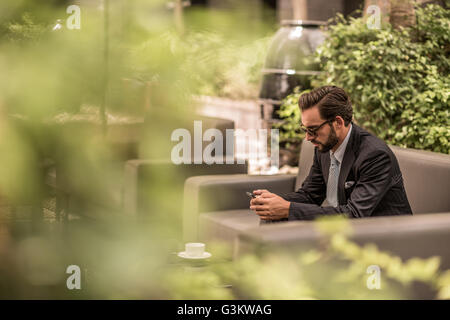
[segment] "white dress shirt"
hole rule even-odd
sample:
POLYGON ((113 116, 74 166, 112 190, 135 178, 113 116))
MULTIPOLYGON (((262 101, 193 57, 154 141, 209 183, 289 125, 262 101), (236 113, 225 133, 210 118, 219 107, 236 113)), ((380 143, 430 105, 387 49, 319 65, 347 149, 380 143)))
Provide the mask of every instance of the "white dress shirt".
POLYGON ((327 187, 327 204, 336 207, 338 206, 338 181, 339 177, 340 169, 344 156, 353 125, 350 124, 350 128, 344 140, 335 152, 330 151, 330 165, 328 182, 327 187))

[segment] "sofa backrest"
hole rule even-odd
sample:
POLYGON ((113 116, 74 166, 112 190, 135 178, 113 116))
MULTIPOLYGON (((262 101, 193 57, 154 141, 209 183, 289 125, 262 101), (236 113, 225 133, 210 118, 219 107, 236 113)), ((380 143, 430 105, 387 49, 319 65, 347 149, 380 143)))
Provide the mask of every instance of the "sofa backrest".
POLYGON ((413 213, 423 213, 446 212, 450 211, 450 198, 449 194, 450 186, 450 155, 420 150, 402 148, 394 146, 390 146, 397 158, 403 175, 405 188, 413 213))
POLYGON ((301 186, 303 182, 308 175, 311 167, 312 167, 314 155, 314 148, 313 144, 305 140, 304 139, 301 145, 301 149, 299 159, 299 169, 296 182, 295 189, 296 190, 298 190, 301 186))
MULTIPOLYGON (((450 186, 450 155, 420 150, 390 146, 396 156, 403 175, 405 187, 407 194, 413 213, 425 213, 450 212, 450 198, 449 194, 450 186)), ((301 147, 299 163, 299 170, 296 182, 296 190, 300 187, 309 172, 313 162, 314 152, 314 146, 310 143, 304 140, 301 147)))

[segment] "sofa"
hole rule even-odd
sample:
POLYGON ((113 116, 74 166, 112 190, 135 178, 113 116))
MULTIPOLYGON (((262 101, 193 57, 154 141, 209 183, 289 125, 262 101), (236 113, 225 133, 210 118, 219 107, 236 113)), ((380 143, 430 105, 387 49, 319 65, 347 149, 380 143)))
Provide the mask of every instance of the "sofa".
MULTIPOLYGON (((314 148, 311 143, 304 141, 301 146, 298 175, 250 176, 246 175, 213 176, 191 177, 185 182, 185 193, 189 202, 185 204, 184 219, 184 241, 199 241, 208 242, 218 240, 233 244, 235 258, 249 252, 255 252, 256 248, 278 246, 295 248, 308 247, 317 244, 322 236, 317 232, 314 221, 303 221, 272 223, 261 225, 258 217, 249 208, 249 199, 244 192, 263 188, 279 194, 293 191, 300 187, 312 164, 314 148)), ((352 238, 358 243, 362 244, 370 242, 403 258, 416 256, 423 257, 438 255, 442 257, 442 267, 450 267, 450 251, 446 248, 450 240, 450 155, 390 146, 397 158, 403 175, 406 192, 413 211, 413 216, 405 216, 379 217, 359 219, 349 219, 353 232, 352 238)))
MULTIPOLYGON (((109 213, 126 214, 130 217, 136 217, 145 219, 152 217, 152 211, 161 211, 165 208, 158 208, 158 194, 151 189, 161 177, 161 173, 171 173, 171 180, 167 181, 177 198, 172 201, 181 208, 183 196, 183 186, 187 177, 209 174, 247 173, 247 166, 245 162, 232 165, 202 164, 198 165, 190 164, 174 165, 169 156, 165 153, 159 158, 150 158, 145 152, 145 147, 150 148, 152 141, 147 139, 146 131, 150 125, 143 121, 134 123, 121 123, 109 125, 105 142, 111 152, 111 163, 106 164, 113 167, 117 175, 115 182, 109 186, 107 197, 103 198, 96 198, 89 194, 83 194, 84 189, 80 190, 73 186, 72 177, 56 163, 46 178, 46 183, 54 192, 56 196, 55 210, 57 219, 67 220, 69 214, 84 216, 90 212, 105 212, 107 218, 109 213)), ((194 120, 202 122, 203 131, 212 128, 219 130, 225 136, 226 129, 234 129, 234 124, 232 120, 193 115, 191 120, 184 123, 188 131, 193 132, 193 126, 194 120)), ((61 130, 89 133, 93 136, 101 135, 101 128, 95 124, 82 122, 74 124, 63 124, 61 130)), ((170 133, 172 129, 168 128, 168 142, 170 142, 170 133)), ((223 156, 227 158, 224 142, 223 156)), ((178 218, 181 229, 181 213, 178 218)), ((174 126, 178 125, 170 123, 174 126)))
MULTIPOLYGON (((194 162, 194 153, 192 149, 190 163, 174 164, 170 158, 154 159, 134 159, 126 161, 123 182, 122 199, 123 211, 126 216, 147 223, 157 225, 170 225, 174 234, 172 238, 179 242, 182 237, 183 190, 186 179, 192 176, 245 174, 249 171, 247 161, 235 159, 233 154, 227 154, 225 139, 222 152, 224 164, 208 164, 203 161, 198 164, 194 162)), ((234 129, 234 121, 225 119, 211 118, 202 116, 195 119, 202 120, 203 132, 210 128, 218 129, 225 138, 227 129, 234 129)), ((193 127, 188 127, 189 132, 193 132, 193 127)), ((203 150, 208 143, 203 142, 203 150)))

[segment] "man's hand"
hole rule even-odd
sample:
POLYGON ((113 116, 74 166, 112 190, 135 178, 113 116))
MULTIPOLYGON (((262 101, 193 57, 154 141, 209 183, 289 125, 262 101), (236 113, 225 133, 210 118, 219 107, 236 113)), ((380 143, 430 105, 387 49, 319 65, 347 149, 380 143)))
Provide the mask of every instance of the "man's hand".
POLYGON ((289 211, 290 203, 279 196, 266 190, 256 190, 252 192, 258 196, 250 201, 250 209, 260 216, 261 220, 278 220, 289 217, 289 211))

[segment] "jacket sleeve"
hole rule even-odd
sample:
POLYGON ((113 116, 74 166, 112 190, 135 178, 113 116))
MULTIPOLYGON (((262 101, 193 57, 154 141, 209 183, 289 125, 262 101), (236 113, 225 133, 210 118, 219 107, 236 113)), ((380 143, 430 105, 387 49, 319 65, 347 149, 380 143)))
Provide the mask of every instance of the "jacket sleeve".
POLYGON ((317 153, 317 149, 315 149, 313 164, 310 170, 309 174, 305 179, 301 187, 298 191, 285 194, 281 196, 286 200, 291 202, 321 205, 324 200, 326 196, 326 187, 322 172, 321 167, 317 153))
POLYGON ((289 213, 289 220, 312 220, 318 216, 338 214, 343 214, 351 218, 358 218, 371 216, 373 212, 390 187, 393 181, 391 170, 392 168, 392 162, 386 151, 378 150, 369 154, 365 160, 361 164, 359 168, 359 177, 351 194, 346 204, 335 207, 321 207, 315 204, 311 204, 291 202, 289 213))

